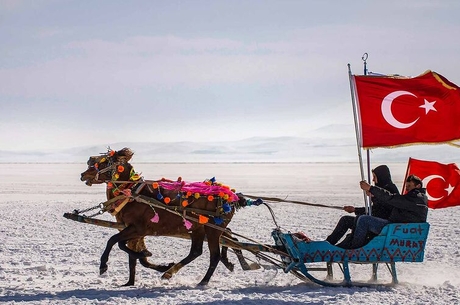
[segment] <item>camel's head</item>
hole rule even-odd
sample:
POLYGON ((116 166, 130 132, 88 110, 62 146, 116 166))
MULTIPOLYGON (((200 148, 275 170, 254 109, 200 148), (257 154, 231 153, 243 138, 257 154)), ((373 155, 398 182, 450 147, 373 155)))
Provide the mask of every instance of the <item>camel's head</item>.
POLYGON ((107 153, 104 153, 98 156, 91 156, 87 162, 88 167, 87 170, 81 173, 81 181, 84 181, 89 187, 93 184, 99 184, 113 180, 118 180, 127 172, 127 181, 129 178, 129 174, 132 167, 128 162, 132 157, 134 153, 130 148, 124 148, 118 151, 114 151, 109 148, 107 153))

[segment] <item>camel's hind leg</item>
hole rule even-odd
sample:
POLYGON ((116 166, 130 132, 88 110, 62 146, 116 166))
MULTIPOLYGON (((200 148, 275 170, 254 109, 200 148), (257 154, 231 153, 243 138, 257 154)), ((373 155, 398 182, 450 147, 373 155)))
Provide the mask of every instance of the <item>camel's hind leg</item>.
POLYGON ((208 246, 210 253, 210 261, 208 269, 204 277, 198 285, 202 286, 207 285, 217 266, 221 258, 220 247, 220 237, 222 233, 221 231, 207 227, 205 227, 206 234, 207 236, 208 246))
POLYGON ((191 262, 202 254, 205 235, 205 232, 203 226, 192 231, 191 236, 191 240, 192 242, 190 251, 188 255, 178 263, 173 266, 169 269, 162 275, 162 279, 169 279, 176 273, 184 266, 191 262))

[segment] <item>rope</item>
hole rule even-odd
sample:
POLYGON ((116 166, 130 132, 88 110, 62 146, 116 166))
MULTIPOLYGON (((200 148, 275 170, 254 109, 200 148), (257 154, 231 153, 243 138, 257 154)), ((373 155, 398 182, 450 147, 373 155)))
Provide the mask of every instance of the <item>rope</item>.
POLYGON ((273 221, 277 229, 280 229, 280 227, 277 222, 275 216, 274 212, 270 206, 264 202, 261 204, 265 205, 271 214, 273 221))
POLYGON ((275 202, 282 202, 298 204, 303 205, 313 206, 320 207, 324 207, 329 208, 342 210, 343 209, 342 207, 326 205, 322 204, 318 204, 305 202, 302 201, 288 200, 272 197, 265 197, 250 195, 244 194, 243 196, 253 199, 255 199, 259 198, 263 200, 275 202))

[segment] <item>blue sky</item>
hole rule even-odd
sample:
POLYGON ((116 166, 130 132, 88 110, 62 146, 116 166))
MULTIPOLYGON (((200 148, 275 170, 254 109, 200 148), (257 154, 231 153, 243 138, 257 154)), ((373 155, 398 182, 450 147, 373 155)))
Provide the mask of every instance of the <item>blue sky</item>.
POLYGON ((132 141, 199 141, 234 140, 257 136, 309 136, 314 129, 332 124, 353 124, 347 68, 349 62, 355 74, 361 74, 363 70, 361 56, 367 51, 369 71, 415 76, 431 69, 460 85, 460 17, 460 1, 246 1, 43 1, 0 0, 0 9, 0 136, 1 150, 29 150, 67 148, 77 146, 132 141))

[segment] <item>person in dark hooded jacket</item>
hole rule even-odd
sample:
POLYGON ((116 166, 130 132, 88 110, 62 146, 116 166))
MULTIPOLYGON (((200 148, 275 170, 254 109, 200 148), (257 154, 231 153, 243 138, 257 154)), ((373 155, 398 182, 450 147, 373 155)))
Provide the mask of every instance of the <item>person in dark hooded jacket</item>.
MULTIPOLYGON (((344 206, 344 210, 349 213, 355 213, 356 216, 342 216, 331 234, 325 239, 330 243, 343 248, 350 248, 354 230, 358 217, 365 214, 365 207, 356 208, 352 206, 344 206), (337 243, 346 233, 349 229, 352 231, 341 243, 337 244, 337 243)), ((375 185, 384 189, 393 194, 399 194, 399 191, 396 186, 392 181, 389 168, 385 165, 381 165, 372 170, 373 177, 373 181, 375 185)), ((387 205, 382 204, 380 200, 374 197, 371 197, 372 205, 372 215, 384 219, 388 219, 392 211, 392 207, 387 205)))
POLYGON ((392 211, 388 219, 384 219, 368 215, 364 215, 359 218, 357 222, 352 242, 352 248, 358 248, 366 245, 366 237, 369 232, 379 234, 383 227, 389 223, 411 223, 426 222, 428 209, 427 205, 428 199, 421 179, 414 175, 409 175, 406 181, 406 194, 402 195, 392 194, 385 190, 377 186, 372 186, 365 181, 360 182, 360 188, 371 194, 377 199, 381 201, 383 205, 392 207, 392 211))

